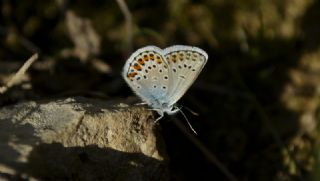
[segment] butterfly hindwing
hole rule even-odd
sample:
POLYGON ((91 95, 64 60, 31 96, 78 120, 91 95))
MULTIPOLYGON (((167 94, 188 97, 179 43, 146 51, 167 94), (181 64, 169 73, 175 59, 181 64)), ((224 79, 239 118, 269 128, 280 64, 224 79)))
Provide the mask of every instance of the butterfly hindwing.
POLYGON ((175 45, 167 48, 163 51, 165 59, 169 66, 169 75, 170 79, 169 88, 165 101, 170 105, 175 104, 185 93, 188 89, 193 83, 203 68, 207 61, 208 57, 207 53, 201 49, 195 47, 179 45, 175 45))

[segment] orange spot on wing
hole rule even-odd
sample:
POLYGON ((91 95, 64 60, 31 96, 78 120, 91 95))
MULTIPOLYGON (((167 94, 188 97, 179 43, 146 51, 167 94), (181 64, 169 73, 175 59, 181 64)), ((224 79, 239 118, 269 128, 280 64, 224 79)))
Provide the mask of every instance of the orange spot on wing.
POLYGON ((135 63, 133 66, 134 69, 140 71, 142 70, 141 66, 139 64, 135 63))
POLYGON ((136 76, 137 74, 137 72, 132 72, 127 75, 128 78, 132 78, 136 76))
POLYGON ((139 57, 138 62, 139 64, 144 65, 145 65, 145 61, 140 58, 139 57))
POLYGON ((161 62, 163 61, 159 58, 161 57, 157 57, 156 62, 159 64, 163 63, 161 62))
POLYGON ((172 54, 171 62, 172 61, 174 63, 178 62, 177 61, 176 57, 177 59, 177 55, 176 54, 172 54))
POLYGON ((148 60, 149 62, 149 58, 148 55, 144 55, 143 58, 143 60, 147 62, 148 60))
POLYGON ((154 60, 155 56, 154 58, 154 54, 150 53, 152 54, 149 54, 150 59, 153 60, 154 60))

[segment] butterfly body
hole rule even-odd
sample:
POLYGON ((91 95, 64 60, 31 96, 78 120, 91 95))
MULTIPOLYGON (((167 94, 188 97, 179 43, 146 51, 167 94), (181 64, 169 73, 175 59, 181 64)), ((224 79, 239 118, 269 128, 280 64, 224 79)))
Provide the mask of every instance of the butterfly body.
POLYGON ((175 104, 184 94, 192 84, 199 74, 206 63, 208 58, 208 56, 206 52, 199 48, 195 47, 180 45, 176 45, 163 49, 161 49, 155 46, 147 46, 139 49, 130 56, 123 69, 123 77, 134 92, 147 104, 159 113, 161 118, 164 113, 171 114, 175 113, 180 110, 175 104))

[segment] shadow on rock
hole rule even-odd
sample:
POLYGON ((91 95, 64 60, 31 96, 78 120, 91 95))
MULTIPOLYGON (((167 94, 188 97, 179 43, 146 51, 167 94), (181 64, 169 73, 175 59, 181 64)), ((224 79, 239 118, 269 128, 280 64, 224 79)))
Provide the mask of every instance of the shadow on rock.
POLYGON ((57 143, 51 144, 42 144, 36 147, 31 153, 29 157, 28 172, 31 176, 44 180, 168 180, 168 176, 165 164, 164 162, 147 156, 141 153, 127 153, 108 148, 100 148, 97 146, 93 145, 81 147, 65 147, 61 144, 57 143))
POLYGON ((14 120, 14 115, 0 115, 1 119, 0 120, 0 148, 1 152, 0 157, 0 178, 12 178, 10 179, 16 178, 20 178, 20 173, 22 173, 25 166, 24 161, 25 163, 24 157, 32 147, 34 145, 39 142, 39 138, 35 134, 34 128, 31 124, 23 122, 25 118, 35 110, 31 109, 21 114, 25 114, 18 123, 18 120, 14 120), (9 173, 3 173, 4 170, 10 170, 9 173))

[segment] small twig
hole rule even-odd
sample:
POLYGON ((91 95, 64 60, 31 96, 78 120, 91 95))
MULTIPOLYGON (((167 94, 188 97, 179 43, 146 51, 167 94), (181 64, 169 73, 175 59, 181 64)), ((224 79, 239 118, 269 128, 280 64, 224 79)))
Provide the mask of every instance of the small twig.
POLYGON ((132 19, 132 15, 125 1, 123 0, 116 0, 119 6, 121 11, 123 14, 125 18, 126 24, 126 41, 127 51, 126 53, 132 52, 132 44, 133 34, 132 19))
POLYGON ((178 128, 182 131, 193 144, 205 155, 207 159, 215 165, 230 181, 237 181, 236 177, 221 163, 213 153, 192 134, 188 131, 186 127, 178 120, 176 118, 172 118, 174 123, 176 124, 178 128))
POLYGON ((22 77, 28 69, 32 64, 33 63, 38 59, 38 55, 37 53, 35 54, 28 59, 23 65, 15 74, 4 86, 0 87, 0 94, 2 94, 4 93, 11 87, 21 80, 22 77))

